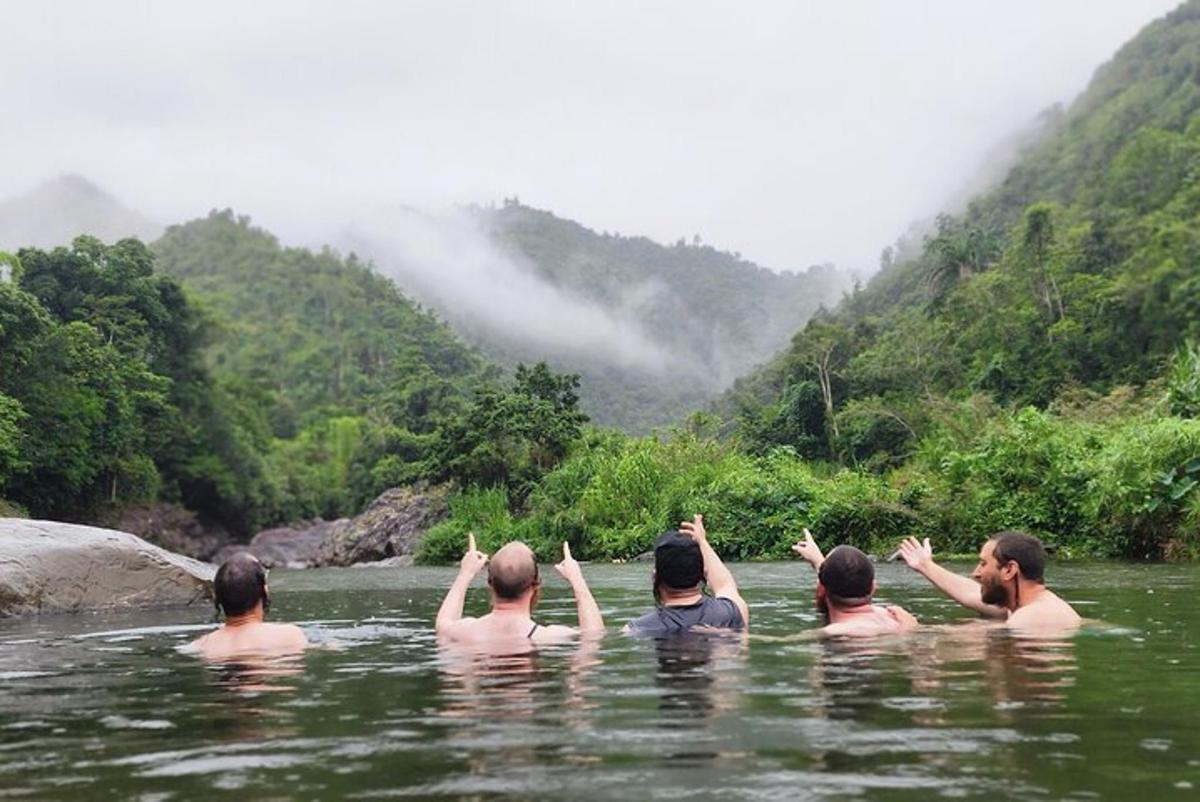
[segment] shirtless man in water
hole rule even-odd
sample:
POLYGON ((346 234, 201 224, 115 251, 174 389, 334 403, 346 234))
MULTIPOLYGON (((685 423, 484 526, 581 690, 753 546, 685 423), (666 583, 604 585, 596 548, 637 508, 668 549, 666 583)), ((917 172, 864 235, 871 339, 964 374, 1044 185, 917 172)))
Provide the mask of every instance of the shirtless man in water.
POLYGON ((270 603, 266 568, 249 553, 242 552, 234 555, 219 567, 214 580, 215 603, 225 616, 225 623, 220 628, 192 642, 192 646, 209 660, 223 660, 247 655, 268 656, 299 653, 309 645, 302 630, 295 625, 265 623, 264 619, 270 603))
POLYGON ((1009 530, 995 533, 981 547, 978 563, 969 580, 934 563, 929 538, 921 542, 910 536, 901 543, 899 551, 906 563, 955 601, 987 618, 1005 620, 1009 627, 1026 630, 1062 630, 1078 626, 1083 620, 1070 605, 1044 586, 1046 553, 1040 540, 1023 532, 1009 530))
POLYGON ((476 646, 529 642, 536 643, 555 642, 582 633, 598 633, 604 630, 602 615, 583 577, 581 568, 571 555, 569 545, 563 542, 563 560, 554 567, 570 585, 576 600, 579 623, 578 629, 566 626, 538 624, 531 618, 540 594, 540 581, 535 556, 528 546, 518 541, 507 543, 490 558, 478 549, 472 532, 469 536, 468 549, 460 563, 460 569, 438 612, 435 627, 439 639, 448 642, 476 646), (467 591, 473 579, 486 565, 488 569, 488 584, 491 590, 491 612, 479 618, 464 618, 462 614, 467 591))
POLYGON ((901 607, 874 605, 872 598, 877 588, 873 565, 867 555, 855 547, 847 545, 837 546, 825 557, 808 530, 804 528, 804 539, 792 547, 794 552, 809 562, 817 571, 816 604, 828 623, 820 631, 821 635, 866 637, 905 632, 918 626, 917 619, 901 607))

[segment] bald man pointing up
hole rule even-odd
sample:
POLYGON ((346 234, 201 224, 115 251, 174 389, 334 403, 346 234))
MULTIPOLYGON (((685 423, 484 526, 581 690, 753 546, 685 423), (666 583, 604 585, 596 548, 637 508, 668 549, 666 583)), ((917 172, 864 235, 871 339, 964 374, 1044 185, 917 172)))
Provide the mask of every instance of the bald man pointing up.
POLYGON ((470 645, 487 645, 520 642, 540 643, 557 641, 582 633, 603 632, 604 625, 601 613, 583 577, 580 565, 572 558, 568 543, 563 542, 563 560, 554 567, 570 585, 575 596, 579 621, 578 629, 566 626, 537 624, 532 618, 540 593, 540 581, 536 559, 531 549, 519 541, 509 542, 490 557, 477 550, 474 535, 470 533, 467 551, 460 563, 460 570, 438 612, 435 628, 440 640, 470 645), (488 582, 491 592, 491 612, 479 618, 464 618, 462 614, 466 594, 472 580, 486 565, 488 569, 488 582))

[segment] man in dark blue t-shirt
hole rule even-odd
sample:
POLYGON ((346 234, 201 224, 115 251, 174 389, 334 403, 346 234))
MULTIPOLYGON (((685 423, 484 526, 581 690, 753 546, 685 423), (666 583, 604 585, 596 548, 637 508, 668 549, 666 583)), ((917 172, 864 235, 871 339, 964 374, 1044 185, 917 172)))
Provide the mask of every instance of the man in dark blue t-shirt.
POLYGON ((681 523, 679 530, 670 530, 660 535, 655 544, 654 594, 658 604, 655 609, 632 621, 625 627, 628 632, 658 636, 680 634, 696 627, 742 630, 748 628, 749 614, 747 605, 739 593, 736 582, 708 542, 701 515, 696 515, 692 521, 681 523), (700 587, 705 581, 713 595, 705 594, 700 587))

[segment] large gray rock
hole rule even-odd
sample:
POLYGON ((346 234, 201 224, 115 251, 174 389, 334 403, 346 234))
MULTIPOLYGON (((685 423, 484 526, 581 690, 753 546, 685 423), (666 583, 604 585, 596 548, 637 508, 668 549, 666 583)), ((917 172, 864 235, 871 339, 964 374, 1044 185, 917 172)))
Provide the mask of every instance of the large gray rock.
POLYGON ((306 568, 316 563, 323 543, 331 533, 350 522, 346 519, 327 521, 319 519, 312 522, 264 530, 255 535, 248 544, 224 546, 210 560, 218 566, 237 552, 247 551, 254 555, 267 567, 306 568))
POLYGON ((341 566, 413 555, 422 535, 430 528, 448 517, 447 490, 445 486, 430 487, 420 484, 409 487, 398 487, 385 491, 361 514, 332 528, 323 543, 317 560, 318 564, 341 566))
POLYGON ((0 518, 0 616, 22 614, 136 607, 211 604, 214 567, 167 551, 130 534, 113 530, 46 521, 0 518))

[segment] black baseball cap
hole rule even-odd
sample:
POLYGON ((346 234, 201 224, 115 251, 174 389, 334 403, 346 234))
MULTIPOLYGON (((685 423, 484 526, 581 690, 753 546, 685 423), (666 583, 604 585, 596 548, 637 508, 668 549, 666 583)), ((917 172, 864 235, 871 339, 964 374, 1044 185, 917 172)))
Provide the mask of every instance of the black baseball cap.
POLYGON ((699 546, 693 538, 677 530, 668 530, 657 537, 654 547, 656 579, 667 587, 675 590, 690 589, 700 584, 704 579, 703 556, 699 546))

